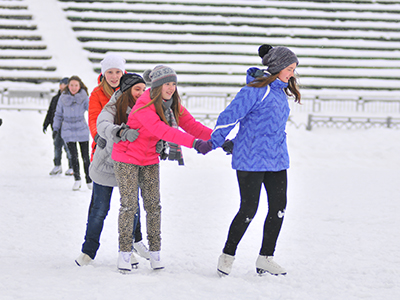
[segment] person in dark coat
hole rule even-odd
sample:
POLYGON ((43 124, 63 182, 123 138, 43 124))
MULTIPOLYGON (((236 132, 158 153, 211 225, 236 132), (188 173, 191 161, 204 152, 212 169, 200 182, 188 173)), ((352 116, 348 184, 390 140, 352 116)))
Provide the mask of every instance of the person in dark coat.
MULTIPOLYGON (((61 174, 62 172, 61 160, 62 156, 62 147, 65 151, 66 152, 69 164, 69 168, 65 173, 65 175, 69 176, 73 175, 72 162, 70 153, 68 148, 61 136, 61 132, 58 132, 58 134, 54 136, 53 140, 54 148, 54 168, 51 170, 50 175, 54 175, 61 174)), ((50 125, 53 131, 53 126, 54 116, 60 95, 67 85, 68 83, 68 78, 66 77, 60 80, 59 89, 56 95, 52 99, 49 106, 43 125, 43 131, 45 134, 49 125, 50 125)))

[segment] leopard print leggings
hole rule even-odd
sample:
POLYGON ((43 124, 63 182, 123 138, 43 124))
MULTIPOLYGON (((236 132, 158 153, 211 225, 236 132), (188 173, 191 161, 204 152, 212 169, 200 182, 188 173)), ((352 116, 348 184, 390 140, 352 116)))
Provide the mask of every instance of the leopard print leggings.
POLYGON ((146 212, 146 219, 147 235, 150 251, 160 251, 161 247, 161 208, 160 199, 159 176, 159 164, 145 166, 141 166, 114 161, 114 169, 120 193, 120 208, 118 221, 119 241, 119 247, 122 252, 132 252, 133 237, 132 236, 134 215, 138 208, 138 187, 140 182, 141 195, 144 203, 144 208, 146 212))

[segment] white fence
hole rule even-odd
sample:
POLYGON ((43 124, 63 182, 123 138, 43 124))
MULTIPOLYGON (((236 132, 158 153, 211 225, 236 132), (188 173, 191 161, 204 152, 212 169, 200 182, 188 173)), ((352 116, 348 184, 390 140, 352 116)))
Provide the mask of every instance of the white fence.
POLYGON ((302 105, 293 105, 291 110, 295 111, 312 113, 327 112, 355 112, 378 113, 400 113, 400 98, 367 97, 357 97, 335 96, 316 96, 310 97, 304 97, 301 101, 302 105))
MULTIPOLYGON (((304 96, 301 105, 291 103, 291 109, 292 113, 300 112, 309 114, 307 123, 297 124, 289 117, 288 124, 299 128, 303 127, 310 130, 314 127, 319 127, 323 126, 328 127, 351 128, 370 128, 371 120, 377 117, 376 114, 386 114, 388 117, 379 116, 379 118, 390 118, 400 115, 400 98, 347 97, 343 96, 304 96), (346 125, 341 126, 340 124, 344 124, 337 114, 346 114, 346 125), (357 115, 359 113, 366 113, 372 115, 360 119, 357 115), (317 121, 319 113, 325 113, 324 117, 317 121), (335 117, 327 115, 328 113, 334 113, 335 117), (361 120, 365 120, 364 125, 359 125, 364 122, 361 120), (347 116, 354 112, 353 116, 347 116)), ((219 113, 226 108, 235 96, 235 94, 221 93, 182 93, 182 99, 183 105, 188 108, 193 115, 201 122, 210 127, 214 126, 219 113)), ((49 102, 55 91, 44 91, 10 90, 5 89, 0 92, 0 109, 37 110, 41 111, 48 108, 49 102)), ((399 128, 399 126, 393 124, 388 128, 399 128)))
POLYGON ((48 106, 53 95, 57 94, 55 91, 45 90, 41 91, 35 90, 26 90, 2 89, 0 92, 0 104, 2 105, 2 109, 7 109, 7 107, 19 106, 23 110, 25 105, 28 110, 33 108, 27 106, 34 106, 39 108, 42 107, 48 107, 48 106))

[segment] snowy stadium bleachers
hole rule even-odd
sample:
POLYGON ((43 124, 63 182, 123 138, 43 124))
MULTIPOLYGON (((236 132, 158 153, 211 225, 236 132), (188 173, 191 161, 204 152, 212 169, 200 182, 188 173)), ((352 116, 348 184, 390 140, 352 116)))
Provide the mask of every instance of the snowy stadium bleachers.
POLYGON ((160 63, 171 65, 180 75, 180 86, 239 87, 245 83, 245 71, 249 65, 261 65, 256 53, 258 46, 264 43, 289 46, 299 56, 301 64, 298 68, 303 88, 307 90, 330 89, 363 93, 370 91, 400 91, 400 54, 398 50, 400 38, 400 1, 316 1, 244 1, 202 0, 151 1, 117 0, 100 1, 86 0, 59 0, 65 4, 64 9, 85 50, 91 51, 90 60, 97 65, 107 51, 119 52, 127 59, 130 70, 139 72, 160 63))
POLYGON ((30 14, 28 6, 23 1, 17 0, 2 0, 0 3, 0 81, 15 81, 36 83, 49 82, 59 82, 58 77, 54 78, 52 73, 56 70, 56 66, 49 63, 53 55, 47 51, 47 45, 42 41, 42 37, 37 34, 37 23, 33 20, 33 16, 30 14))
MULTIPOLYGON (((38 84, 46 82, 57 82, 60 80, 58 76, 54 74, 57 68, 51 59, 52 55, 47 49, 47 45, 42 41, 42 37, 37 32, 37 25, 32 16, 26 3, 20 0, 2 0, 0 3, 0 82, 21 82, 33 84, 38 84)), ((37 89, 25 90, 2 85, 0 88, 0 99, 2 104, 10 104, 13 98, 12 104, 26 103, 26 99, 35 99, 36 103, 47 104, 53 91, 50 89, 37 89)))
MULTIPOLYGON (((298 55, 300 62, 298 69, 303 96, 313 98, 346 97, 353 100, 362 97, 398 97, 400 90, 400 1, 384 0, 311 0, 307 1, 291 0, 287 1, 251 0, 230 1, 226 0, 157 0, 153 1, 117 0, 53 0, 58 2, 82 47, 82 54, 87 55, 95 71, 100 72, 99 63, 106 52, 120 53, 127 61, 127 70, 140 73, 159 64, 166 64, 176 69, 179 76, 179 85, 186 88, 193 87, 192 92, 203 91, 234 93, 245 84, 245 71, 250 66, 261 66, 257 51, 260 44, 283 45, 289 47, 298 55)), ((36 31, 37 24, 24 0, 0 0, 0 81, 16 81, 32 83, 57 82, 60 78, 56 71, 57 63, 36 31)))

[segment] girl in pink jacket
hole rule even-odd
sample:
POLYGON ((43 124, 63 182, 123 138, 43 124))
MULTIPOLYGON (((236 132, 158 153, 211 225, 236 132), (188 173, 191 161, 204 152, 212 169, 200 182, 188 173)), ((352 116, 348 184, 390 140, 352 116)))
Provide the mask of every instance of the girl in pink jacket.
POLYGON ((164 268, 160 258, 161 241, 160 230, 160 217, 161 213, 159 179, 159 157, 161 153, 166 156, 163 149, 156 149, 166 141, 169 142, 170 148, 169 156, 183 164, 182 154, 179 145, 194 148, 200 153, 205 154, 212 150, 212 145, 210 139, 212 130, 196 121, 190 113, 183 107, 176 87, 177 79, 175 71, 167 66, 160 65, 151 70, 146 70, 143 77, 146 81, 151 83, 151 87, 137 101, 130 114, 125 128, 116 133, 124 140, 114 145, 112 155, 114 162, 114 169, 121 196, 121 203, 118 222, 119 238, 119 249, 118 268, 122 271, 131 271, 132 233, 133 219, 137 209, 138 189, 139 183, 146 213, 147 235, 150 253, 150 264, 153 269, 160 269, 164 268), (180 131, 178 127, 182 128, 186 132, 180 131))

